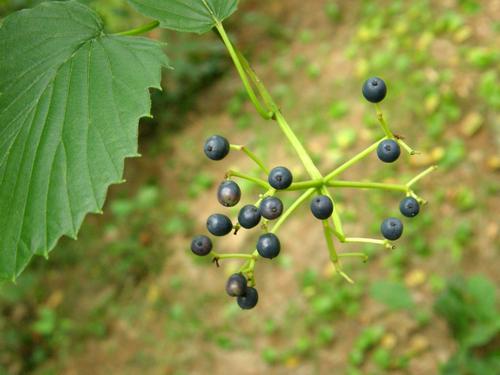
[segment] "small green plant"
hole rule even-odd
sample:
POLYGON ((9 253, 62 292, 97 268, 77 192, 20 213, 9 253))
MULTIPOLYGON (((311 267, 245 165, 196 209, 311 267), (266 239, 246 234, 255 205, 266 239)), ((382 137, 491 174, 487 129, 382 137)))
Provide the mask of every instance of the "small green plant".
POLYGON ((458 348, 441 370, 442 375, 462 374, 473 375, 492 375, 497 374, 500 367, 500 351, 497 343, 500 338, 500 312, 497 305, 497 299, 495 285, 482 276, 475 276, 468 279, 458 277, 450 280, 445 289, 436 300, 435 307, 436 312, 446 320, 451 331, 458 343, 458 348))
MULTIPOLYGON (((397 160, 402 148, 412 155, 415 151, 389 129, 379 103, 386 97, 387 87, 383 80, 377 77, 366 80, 362 90, 364 97, 375 106, 376 117, 385 136, 327 174, 321 173, 312 158, 290 126, 278 105, 243 55, 231 41, 221 23, 237 9, 238 0, 129 0, 138 11, 157 20, 137 28, 115 34, 105 33, 103 22, 95 12, 75 1, 43 3, 33 9, 15 13, 5 19, 0 29, 0 40, 9 52, 0 54, 0 121, 2 125, 0 147, 0 228, 0 278, 15 280, 34 254, 47 255, 62 235, 75 237, 87 212, 100 213, 109 184, 122 182, 123 161, 126 156, 137 156, 137 122, 140 117, 149 116, 150 101, 147 91, 149 87, 160 88, 160 70, 169 65, 159 43, 139 36, 158 27, 184 32, 204 33, 214 29, 227 49, 250 100, 262 118, 275 122, 297 154, 310 179, 297 182, 288 168, 279 166, 272 169, 244 145, 231 144, 222 136, 213 136, 206 141, 204 152, 211 160, 221 160, 231 151, 242 152, 255 162, 266 179, 232 170, 227 171, 218 191, 218 200, 224 207, 233 207, 240 202, 241 189, 233 179, 243 179, 260 187, 264 190, 254 205, 243 206, 235 226, 227 215, 219 213, 210 216, 206 224, 211 235, 221 236, 260 224, 265 233, 260 236, 252 253, 220 254, 207 236, 197 236, 190 247, 197 255, 209 255, 218 264, 222 259, 237 258, 246 261, 239 271, 248 281, 247 290, 255 291, 254 269, 259 258, 275 258, 280 252, 281 247, 277 232, 301 205, 309 200, 312 213, 322 224, 330 258, 337 272, 351 283, 351 279, 342 269, 340 258, 356 257, 366 261, 365 253, 338 253, 333 238, 343 243, 369 243, 391 248, 404 229, 398 218, 389 218, 380 225, 383 238, 350 237, 344 232, 340 211, 330 190, 347 188, 393 190, 413 199, 417 209, 425 201, 413 191, 414 184, 434 170, 434 165, 404 184, 340 180, 339 175, 375 152, 382 162, 391 163, 397 160), (287 209, 276 195, 291 191, 303 191, 287 209)), ((242 305, 249 307, 257 302, 257 291, 253 297, 242 294, 239 299, 250 298, 242 305)))

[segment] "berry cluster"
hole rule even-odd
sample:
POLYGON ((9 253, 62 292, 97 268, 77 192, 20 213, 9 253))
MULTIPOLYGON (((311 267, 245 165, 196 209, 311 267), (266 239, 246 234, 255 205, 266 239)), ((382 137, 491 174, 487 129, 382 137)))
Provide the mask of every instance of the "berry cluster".
MULTIPOLYGON (((385 98, 387 91, 386 85, 384 81, 376 76, 367 80, 363 86, 362 92, 366 100, 375 103, 379 103, 385 98)), ((399 158, 401 151, 399 144, 395 139, 384 139, 377 145, 377 156, 382 162, 389 163, 395 162, 399 158)), ((403 232, 403 224, 398 218, 390 217, 383 221, 380 227, 380 231, 385 238, 389 240, 396 240, 400 238, 403 232)), ((400 203, 400 212, 405 216, 410 218, 415 216, 419 213, 420 207, 418 200, 411 196, 406 196, 400 203)))
POLYGON ((402 146, 412 155, 413 150, 390 131, 383 117, 378 104, 385 98, 387 91, 386 83, 381 78, 369 78, 363 86, 362 93, 366 99, 375 104, 379 121, 386 136, 325 176, 310 166, 312 180, 295 182, 292 172, 284 166, 277 166, 269 171, 260 159, 244 146, 230 144, 227 139, 219 135, 212 136, 206 140, 204 147, 205 154, 209 159, 217 161, 225 158, 231 150, 242 151, 256 163, 267 178, 265 179, 231 170, 226 173, 226 179, 218 186, 217 199, 223 207, 234 207, 240 202, 242 194, 240 187, 233 179, 235 177, 245 179, 261 187, 266 189, 255 204, 247 204, 241 207, 234 223, 226 214, 216 213, 209 216, 206 223, 207 231, 214 236, 225 236, 232 232, 236 235, 241 228, 252 229, 260 225, 263 231, 256 241, 255 250, 251 253, 220 254, 214 250, 212 241, 207 235, 199 235, 193 238, 190 248, 194 254, 201 256, 211 255, 214 262, 219 265, 218 260, 232 258, 247 260, 238 272, 230 276, 226 285, 226 291, 229 296, 236 297, 238 305, 243 309, 250 309, 256 306, 259 294, 255 288, 254 269, 258 257, 272 259, 280 255, 281 243, 276 233, 280 227, 291 214, 303 202, 309 200, 310 211, 315 218, 323 222, 330 257, 338 273, 351 282, 353 281, 341 270, 339 259, 343 257, 359 257, 366 261, 366 255, 362 253, 339 253, 335 250, 332 235, 342 243, 369 243, 378 244, 388 248, 394 248, 392 241, 399 239, 403 232, 403 225, 400 219, 393 217, 386 218, 379 228, 384 239, 348 237, 344 234, 339 213, 328 188, 344 188, 379 189, 391 191, 398 191, 406 195, 400 203, 400 211, 403 216, 411 218, 418 214, 423 200, 415 194, 411 188, 414 183, 432 171, 434 167, 429 168, 406 184, 393 184, 339 180, 337 176, 354 164, 375 151, 377 156, 382 162, 389 163, 395 162, 400 156, 402 146), (282 191, 305 191, 286 211, 283 203, 276 195, 282 191), (276 220, 275 224, 269 229, 270 222, 276 220))

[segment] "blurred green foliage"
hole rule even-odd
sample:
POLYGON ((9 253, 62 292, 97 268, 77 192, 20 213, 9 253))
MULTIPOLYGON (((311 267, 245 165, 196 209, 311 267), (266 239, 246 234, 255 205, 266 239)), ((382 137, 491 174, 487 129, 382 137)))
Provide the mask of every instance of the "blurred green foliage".
POLYGON ((479 275, 466 279, 459 277, 450 280, 445 289, 438 297, 435 304, 436 312, 446 319, 452 333, 458 342, 458 348, 456 352, 442 368, 442 374, 446 375, 459 374, 484 375, 495 375, 500 367, 500 349, 498 345, 500 338, 500 311, 498 307, 496 289, 492 282, 479 275))
MULTIPOLYGON (((370 245, 355 247, 371 256, 368 264, 346 264, 357 284, 347 285, 322 263, 323 242, 314 240, 313 225, 290 222, 290 245, 304 237, 311 246, 297 256, 283 253, 277 263, 262 269, 266 299, 284 295, 277 303, 262 304, 253 315, 243 314, 222 295, 224 272, 230 272, 232 264, 223 264, 216 274, 206 260, 186 256, 185 243, 204 223, 196 213, 205 208, 222 173, 200 158, 199 146, 206 135, 223 132, 270 161, 282 152, 279 131, 263 124, 253 115, 234 75, 223 77, 230 67, 226 55, 215 36, 202 37, 160 32, 152 36, 164 40, 174 69, 164 75, 165 92, 153 92, 154 120, 145 120, 141 129, 144 163, 129 164, 128 184, 114 188, 103 218, 88 218, 78 241, 62 240, 50 263, 39 258, 17 283, 0 288, 0 374, 58 374, 86 352, 86 344, 100 349, 113 340, 124 352, 128 344, 134 353, 123 354, 130 373, 217 373, 217 361, 223 363, 244 353, 249 356, 244 365, 265 364, 265 372, 294 372, 364 374, 419 373, 419 363, 436 363, 434 352, 443 351, 450 357, 440 370, 445 375, 493 375, 498 367, 499 310, 497 305, 498 229, 493 216, 498 208, 498 163, 497 159, 500 99, 498 42, 500 23, 491 21, 488 14, 492 1, 458 0, 443 4, 433 1, 361 1, 356 4, 334 0, 311 2, 304 13, 285 12, 279 2, 244 1, 230 29, 234 38, 240 39, 284 108, 295 111, 293 124, 315 156, 329 167, 379 135, 376 120, 370 106, 360 106, 359 84, 369 75, 383 76, 389 84, 389 98, 382 104, 390 124, 415 145, 430 152, 410 160, 411 170, 394 165, 371 172, 371 164, 360 166, 364 177, 376 180, 408 179, 420 166, 438 162, 442 170, 424 189, 430 202, 416 219, 405 220, 405 238, 396 249, 387 252, 370 245), (490 275, 457 278, 453 275, 479 272, 490 275), (438 330, 440 320, 448 322, 449 333, 438 330), (415 334, 427 337, 427 343, 416 345, 415 334), (348 67, 329 67, 345 57, 348 67), (474 33, 478 24, 484 28, 482 36, 474 33)), ((375 192, 352 194, 336 191, 346 226, 378 234, 380 219, 390 213, 397 214, 397 196, 375 192)), ((85 1, 102 13, 110 33, 145 22, 122 0, 85 1)), ((0 0, 0 17, 38 1, 0 0)), ((113 368, 120 355, 104 353, 113 368)), ((256 191, 245 185, 246 198, 256 191)))
POLYGON ((402 309, 410 309, 414 306, 414 302, 411 295, 409 291, 403 283, 382 280, 372 284, 370 290, 372 298, 384 304, 390 308, 395 310, 402 309))

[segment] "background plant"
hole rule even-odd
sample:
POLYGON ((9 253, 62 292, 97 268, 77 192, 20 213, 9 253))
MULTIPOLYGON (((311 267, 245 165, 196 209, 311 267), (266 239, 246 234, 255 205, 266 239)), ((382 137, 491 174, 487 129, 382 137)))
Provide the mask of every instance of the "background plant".
MULTIPOLYGON (((409 178, 432 159, 454 159, 438 173, 439 187, 422 180, 422 187, 432 202, 408 230, 398 249, 381 257, 370 245, 364 250, 373 258, 368 264, 346 263, 345 268, 357 283, 354 288, 332 279, 326 252, 320 251, 304 259, 296 242, 286 242, 287 253, 275 264, 258 267, 263 299, 258 319, 241 318, 220 292, 223 287, 222 272, 195 260, 185 260, 185 242, 203 226, 204 219, 216 206, 211 204, 220 170, 237 166, 251 171, 253 166, 237 156, 214 167, 198 156, 205 137, 220 131, 236 142, 246 142, 266 160, 269 143, 278 144, 279 131, 265 128, 246 103, 233 74, 224 75, 210 88, 205 90, 180 131, 168 132, 173 125, 165 121, 154 127, 141 126, 141 158, 127 162, 127 184, 114 187, 104 217, 89 217, 78 242, 63 240, 48 262, 37 258, 15 287, 16 300, 3 298, 14 293, 14 287, 2 287, 1 307, 2 333, 8 325, 11 337, 23 335, 22 347, 2 346, 2 364, 13 371, 16 363, 25 363, 31 347, 40 348, 47 339, 33 334, 29 323, 37 318, 37 311, 50 304, 60 318, 74 320, 85 332, 65 331, 67 346, 60 339, 53 352, 36 364, 36 372, 97 371, 95 363, 121 370, 146 372, 168 368, 175 373, 202 371, 217 372, 247 363, 266 372, 280 371, 345 369, 345 358, 363 325, 384 325, 385 337, 366 353, 358 372, 389 373, 401 371, 379 368, 379 348, 397 354, 411 349, 414 354, 405 366, 407 373, 437 372, 436 365, 455 349, 452 337, 429 308, 444 279, 455 273, 482 273, 496 281, 494 218, 489 214, 495 206, 495 115, 475 89, 463 92, 472 78, 490 70, 471 66, 462 58, 456 66, 442 42, 464 53, 475 47, 490 49, 495 43, 493 3, 483 1, 473 14, 461 4, 427 4, 417 15, 406 1, 398 12, 386 13, 394 2, 376 10, 368 1, 354 8, 339 2, 340 20, 330 24, 324 1, 305 7, 302 2, 289 2, 294 11, 277 4, 246 1, 236 20, 227 25, 232 39, 243 48, 284 108, 288 108, 295 128, 315 158, 325 171, 344 155, 346 144, 358 150, 378 136, 378 128, 363 129, 357 126, 365 111, 367 124, 376 125, 372 111, 359 100, 359 85, 366 76, 376 73, 405 88, 405 95, 392 94, 384 106, 389 119, 422 149, 433 151, 410 159, 411 167, 373 169, 373 179, 389 181, 398 172, 409 178), (434 36, 426 53, 428 63, 401 74, 389 65, 356 75, 354 68, 361 59, 387 47, 387 40, 416 42, 428 24, 424 17, 440 18, 446 13, 457 14, 472 31, 468 39, 459 43, 451 31, 434 36), (462 110, 461 119, 445 123, 443 139, 431 139, 415 129, 424 129, 431 124, 408 117, 407 96, 420 100, 421 85, 412 85, 411 76, 424 74, 432 80, 431 69, 454 75, 450 82, 462 110), (390 278, 404 284, 417 303, 411 316, 401 310, 388 310, 367 295, 374 280, 390 278), (149 260, 140 278, 133 279, 125 267, 114 267, 128 259, 120 254, 144 255, 149 260), (370 43, 357 43, 357 32, 375 18, 382 18, 381 37, 370 43), (133 208, 142 186, 157 188, 157 202, 149 209, 133 208), (483 108, 481 125, 473 136, 462 132, 462 120, 478 108, 483 108), (420 25, 404 34, 395 31, 398 22, 420 25), (345 58, 344 50, 356 42, 359 54, 345 58), (201 314, 200 310, 231 319, 220 322, 201 314), (336 138, 326 137, 327 130, 338 125, 341 129, 336 138), (124 253, 108 251, 114 242, 121 242, 124 253), (256 143, 254 131, 266 131, 267 138, 256 143), (248 327, 245 338, 233 326, 248 327), (193 350, 201 347, 207 355, 200 358, 193 350), (276 271, 280 274, 278 286, 271 282, 276 271), (301 284, 306 269, 310 282, 301 284), (109 275, 116 268, 126 273, 109 275), (206 285, 201 291, 192 281, 206 285), (200 204, 210 205, 200 214, 200 204), (425 349, 425 339, 431 342, 430 349, 425 349), (112 351, 118 342, 121 351, 112 351), (298 324, 306 314, 310 319, 298 324)), ((395 201, 375 192, 358 201, 347 190, 340 195, 346 228, 357 232, 382 219, 395 201), (368 201, 373 210, 366 211, 368 201)), ((305 210, 283 228, 298 234, 304 243, 322 242, 320 230, 303 231, 303 219, 313 227, 315 222, 305 210)), ((282 161, 295 155, 284 147, 275 147, 273 157, 282 161)), ((220 44, 212 35, 185 37, 187 41, 220 44)), ((168 41, 170 50, 177 50, 172 34, 155 32, 150 35, 168 41)), ((355 167, 348 178, 366 177, 365 171, 355 167)), ((238 264, 227 260, 223 272, 236 271, 238 264)), ((126 19, 121 30, 144 22, 126 19)), ((242 234, 241 240, 252 246, 254 239, 242 234)), ((378 164, 370 157, 365 166, 374 167, 378 164)), ((232 241, 224 241, 230 252, 232 241)), ((163 84, 169 87, 170 73, 163 84)), ((442 83, 430 90, 444 89, 442 83)), ((297 164, 291 170, 301 173, 297 164)))

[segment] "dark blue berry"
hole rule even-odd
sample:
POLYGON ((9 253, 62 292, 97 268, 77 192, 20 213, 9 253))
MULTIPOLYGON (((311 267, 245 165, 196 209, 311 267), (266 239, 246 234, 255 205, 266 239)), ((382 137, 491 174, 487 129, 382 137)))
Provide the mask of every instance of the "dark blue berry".
POLYGON ((229 207, 235 206, 240 200, 241 196, 241 191, 237 183, 231 180, 227 180, 222 182, 219 186, 217 194, 218 201, 224 206, 229 207))
POLYGON ((311 200, 310 207, 312 213, 317 219, 324 220, 330 217, 332 213, 334 208, 332 200, 328 196, 322 195, 318 195, 311 200))
POLYGON ((207 220, 207 228, 210 233, 216 236, 223 236, 227 234, 232 230, 233 226, 231 221, 226 215, 220 214, 212 214, 207 220))
POLYGON ((283 210, 283 203, 279 198, 275 197, 267 197, 262 200, 260 207, 261 215, 265 218, 269 220, 273 220, 277 218, 282 214, 283 210))
POLYGON ((234 297, 239 297, 245 295, 245 293, 247 289, 247 279, 240 273, 235 273, 228 278, 226 285, 226 291, 229 296, 234 297))
POLYGON ((387 88, 385 82, 381 79, 377 77, 372 77, 365 81, 362 90, 363 95, 365 99, 373 103, 378 103, 382 101, 385 97, 387 92, 387 88))
POLYGON ((261 214, 259 208, 253 205, 246 205, 241 208, 238 217, 238 221, 241 226, 247 229, 253 228, 260 222, 261 218, 261 214))
POLYGON ((400 211, 404 216, 408 217, 412 217, 416 216, 419 212, 420 208, 418 201, 415 198, 411 197, 405 197, 400 203, 400 211))
POLYGON ((384 220, 381 225, 381 232, 384 237, 389 240, 396 240, 401 237, 401 236, 403 232, 403 225, 402 223, 399 219, 391 217, 384 220))
POLYGON ((285 167, 274 167, 271 171, 268 177, 268 181, 270 185, 274 188, 278 190, 282 190, 287 188, 291 185, 293 181, 293 177, 291 171, 285 167))
POLYGON ((230 145, 227 139, 218 135, 214 135, 206 140, 204 147, 204 151, 207 157, 213 160, 221 160, 227 156, 230 150, 230 145))
POLYGON ((277 236, 272 233, 267 233, 260 236, 257 242, 257 250, 260 255, 265 258, 271 259, 279 255, 280 251, 280 242, 277 236))
POLYGON ((209 237, 208 237, 204 235, 198 235, 193 238, 191 245, 191 249, 193 253, 199 256, 203 256, 207 255, 211 252, 212 248, 212 242, 209 237))
POLYGON ((380 160, 387 163, 391 163, 397 160, 400 155, 400 148, 399 144, 395 141, 391 139, 385 139, 378 144, 377 151, 377 155, 380 160))
POLYGON ((247 286, 245 295, 237 297, 237 302, 241 309, 250 309, 254 308, 257 304, 258 300, 258 293, 256 289, 252 287, 248 287, 247 286))

